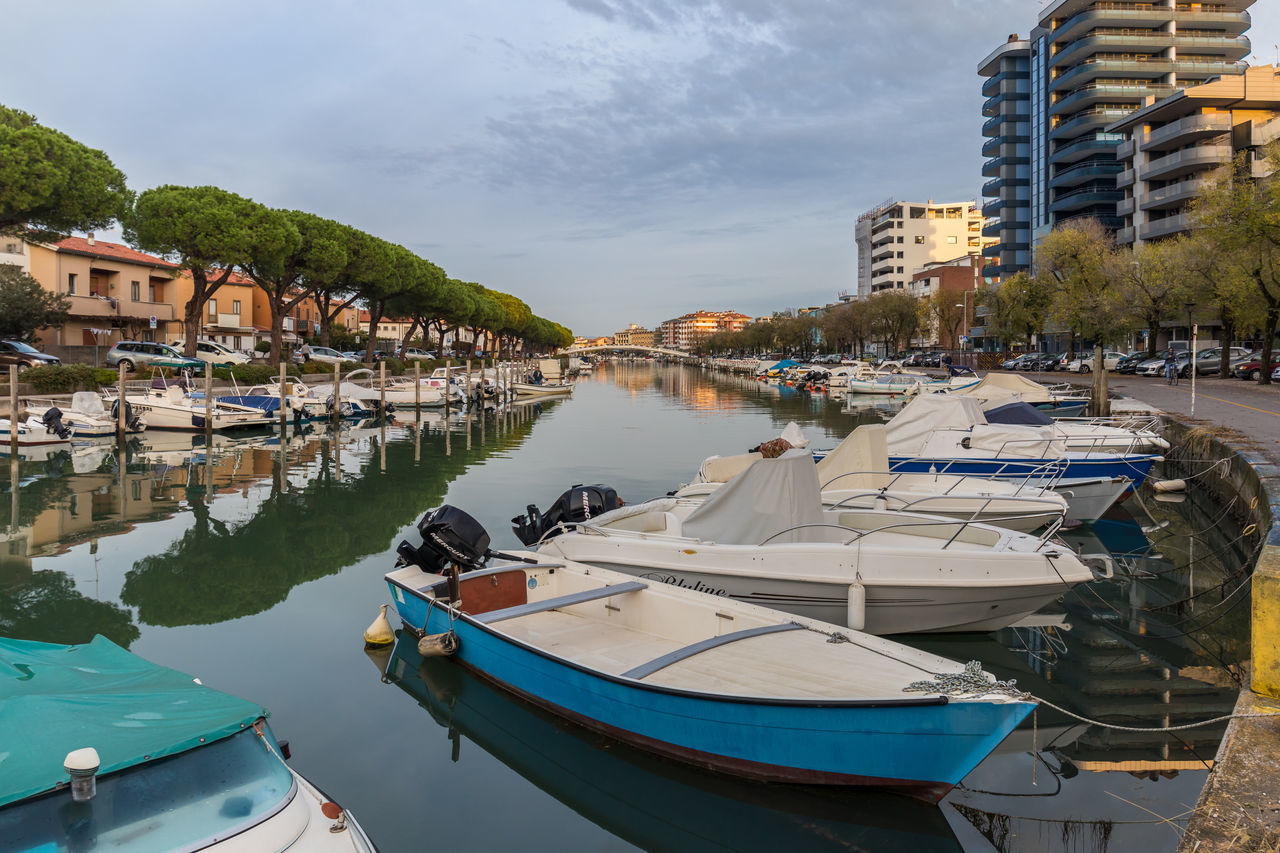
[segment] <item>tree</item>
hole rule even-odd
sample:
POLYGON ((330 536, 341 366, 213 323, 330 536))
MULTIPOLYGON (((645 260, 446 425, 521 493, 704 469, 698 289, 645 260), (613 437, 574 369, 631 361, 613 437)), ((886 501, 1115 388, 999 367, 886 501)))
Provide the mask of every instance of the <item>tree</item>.
POLYGON ((920 316, 917 298, 904 290, 893 289, 875 293, 867 300, 871 319, 872 336, 880 338, 886 345, 891 354, 898 352, 916 333, 920 326, 920 316))
POLYGON ((963 302, 957 303, 956 299, 964 299, 963 292, 939 290, 923 300, 924 324, 936 331, 939 341, 951 348, 956 348, 959 338, 960 328, 965 319, 966 309, 963 302))
POLYGON ((283 242, 257 247, 246 267, 246 272, 265 293, 270 312, 271 338, 270 363, 278 363, 281 355, 284 317, 299 303, 338 278, 346 268, 347 258, 342 228, 340 224, 302 211, 278 211, 290 230, 283 242))
POLYGON ((38 124, 32 115, 0 105, 0 234, 17 234, 23 232, 34 239, 53 241, 74 230, 86 231, 106 227, 126 213, 132 200, 123 175, 103 152, 88 147, 55 130, 38 124))
POLYGON ((14 264, 0 264, 0 338, 21 341, 32 341, 40 328, 57 327, 65 324, 70 307, 70 301, 65 297, 47 290, 34 278, 14 264))
POLYGON ((1045 325, 1053 290, 1042 278, 1033 277, 1023 270, 1000 283, 982 287, 978 293, 977 302, 988 309, 987 325, 993 328, 997 337, 1010 346, 1020 344, 1030 347, 1033 335, 1042 332, 1045 325))
POLYGON ((1195 225, 1222 248, 1224 264, 1222 271, 1223 286, 1230 291, 1238 291, 1233 299, 1257 298, 1262 309, 1262 384, 1269 384, 1276 331, 1280 321, 1280 143, 1272 143, 1267 150, 1267 164, 1271 174, 1257 179, 1252 177, 1254 162, 1242 151, 1230 165, 1220 170, 1208 181, 1192 204, 1191 213, 1195 225))
POLYGON ((1108 275, 1118 287, 1117 297, 1125 312, 1141 322, 1148 331, 1148 357, 1154 357, 1157 333, 1164 322, 1176 316, 1194 292, 1191 277, 1187 276, 1181 262, 1181 251, 1173 241, 1143 243, 1134 249, 1117 249, 1107 261, 1108 275))
MULTIPOLYGON (((1246 286, 1242 287, 1237 279, 1223 274, 1228 265, 1224 248, 1210 235, 1198 228, 1165 244, 1174 256, 1170 262, 1187 276, 1189 287, 1198 303, 1216 306, 1222 321, 1224 344, 1228 344, 1240 335, 1261 334, 1261 321, 1266 309, 1255 292, 1246 286)), ((1224 346, 1222 359, 1219 366, 1219 376, 1227 379, 1230 375, 1229 348, 1224 346)), ((1154 339, 1149 346, 1149 352, 1154 348, 1154 339)))
POLYGON ((138 248, 172 258, 192 276, 193 292, 183 311, 185 355, 194 356, 200 336, 204 305, 229 278, 235 267, 247 268, 253 257, 267 255, 274 251, 282 254, 296 232, 278 213, 239 195, 211 186, 189 187, 166 185, 143 192, 123 221, 126 240, 138 248))

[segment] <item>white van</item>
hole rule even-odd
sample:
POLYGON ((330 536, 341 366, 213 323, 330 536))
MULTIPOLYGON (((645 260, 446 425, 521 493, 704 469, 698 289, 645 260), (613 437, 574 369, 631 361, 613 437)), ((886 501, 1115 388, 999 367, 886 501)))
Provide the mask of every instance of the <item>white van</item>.
MULTIPOLYGON (((235 364, 242 364, 250 362, 250 357, 217 342, 202 339, 197 342, 196 353, 195 357, 203 361, 219 366, 229 366, 235 364)), ((180 351, 184 350, 184 340, 177 340, 171 345, 180 351)))

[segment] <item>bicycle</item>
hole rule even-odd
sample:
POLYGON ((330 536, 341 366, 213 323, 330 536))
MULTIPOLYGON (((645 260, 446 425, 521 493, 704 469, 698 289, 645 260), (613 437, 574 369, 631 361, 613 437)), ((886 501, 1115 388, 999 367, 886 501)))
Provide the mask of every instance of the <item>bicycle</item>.
POLYGON ((1176 364, 1166 366, 1166 380, 1168 385, 1177 386, 1179 383, 1179 371, 1176 364))

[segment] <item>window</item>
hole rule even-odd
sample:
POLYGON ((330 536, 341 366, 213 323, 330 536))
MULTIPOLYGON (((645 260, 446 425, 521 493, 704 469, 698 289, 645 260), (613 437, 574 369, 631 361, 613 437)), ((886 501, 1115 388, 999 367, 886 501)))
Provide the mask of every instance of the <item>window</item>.
POLYGON ((914 238, 914 242, 917 244, 925 244, 925 238, 923 235, 919 235, 914 238))
MULTIPOLYGON (((903 272, 903 268, 901 267, 897 267, 896 269, 896 273, 898 274, 902 274, 903 272)), ((901 283, 899 283, 899 286, 901 286, 901 283)))
POLYGON ((948 244, 956 244, 958 241, 958 237, 953 235, 946 238, 947 239, 948 244))
POLYGON ((75 294, 76 290, 76 281, 77 275, 74 273, 68 273, 67 294, 75 294))
POLYGON ((161 297, 163 292, 162 287, 151 281, 148 286, 148 302, 157 302, 162 301, 161 297))
POLYGON ((208 307, 208 316, 211 321, 215 319, 217 314, 217 303, 216 298, 210 298, 207 303, 208 307))
POLYGON ((131 297, 132 301, 136 302, 140 301, 140 281, 131 281, 131 297))
POLYGON ((232 313, 239 315, 241 312, 241 300, 232 300, 232 313))
POLYGON ((896 254, 897 259, 902 259, 903 257, 903 252, 899 250, 896 254))

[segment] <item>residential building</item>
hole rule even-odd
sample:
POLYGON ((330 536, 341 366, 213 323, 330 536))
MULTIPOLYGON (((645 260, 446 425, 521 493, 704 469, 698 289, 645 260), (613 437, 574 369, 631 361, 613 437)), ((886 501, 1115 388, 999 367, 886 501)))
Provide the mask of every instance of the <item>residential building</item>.
POLYGON ((1111 126, 1142 106, 1147 97, 1161 98, 1214 77, 1243 73, 1251 43, 1243 34, 1250 25, 1249 0, 1225 0, 1215 3, 1188 3, 1181 0, 1155 0, 1151 2, 1113 2, 1109 0, 1052 0, 1040 10, 1037 28, 1031 33, 1029 53, 1031 105, 1030 140, 1030 219, 1033 244, 1057 225, 1079 217, 1095 217, 1111 230, 1124 226, 1116 208, 1124 196, 1115 179, 1122 168, 1116 149, 1125 140, 1111 126))
POLYGON ((66 297, 70 306, 68 320, 62 327, 42 330, 39 337, 42 348, 66 361, 94 361, 96 355, 120 340, 167 341, 181 326, 181 310, 175 306, 175 283, 179 270, 175 264, 120 244, 101 241, 91 237, 69 237, 54 244, 24 243, 30 273, 45 289, 66 297))
POLYGON ((1116 183, 1123 196, 1116 209, 1122 221, 1117 237, 1117 243, 1139 245, 1145 241, 1174 236, 1189 229, 1188 206, 1212 171, 1231 161, 1238 152, 1247 151, 1255 169, 1262 170, 1261 146, 1280 137, 1280 69, 1273 65, 1249 68, 1242 74, 1229 75, 1149 102, 1108 127, 1108 132, 1123 134, 1126 141, 1116 149, 1121 170, 1116 183))
POLYGON ((982 236, 983 220, 975 202, 924 203, 889 200, 863 213, 857 220, 855 234, 858 251, 858 298, 862 299, 884 290, 905 288, 914 271, 929 263, 944 260, 970 250, 980 253, 988 244, 994 244, 995 238, 982 236))
MULTIPOLYGON (((237 351, 252 353, 257 342, 261 340, 270 340, 270 315, 264 304, 260 313, 254 301, 264 294, 251 279, 233 271, 224 283, 216 289, 204 305, 200 337, 221 343, 237 351)), ((171 342, 185 339, 184 317, 186 305, 190 300, 194 291, 194 283, 189 272, 184 270, 177 275, 167 296, 173 304, 177 321, 169 327, 164 340, 171 342)), ((212 282, 221 278, 222 270, 211 270, 208 275, 212 282)))
POLYGON ((632 323, 625 329, 617 331, 614 336, 614 342, 619 345, 654 346, 654 332, 642 326, 632 323))
POLYGON ((981 348, 982 342, 971 337, 972 333, 982 331, 974 317, 977 292, 983 282, 988 268, 983 268, 987 260, 982 254, 972 253, 949 260, 928 264, 913 274, 907 290, 922 300, 939 293, 947 294, 948 304, 958 306, 954 312, 956 323, 953 328, 944 328, 934 319, 918 340, 922 346, 946 349, 981 348))
POLYGON ((25 241, 19 237, 9 237, 0 235, 0 264, 6 264, 16 266, 25 272, 30 273, 30 259, 25 241))
POLYGON ((1030 138, 1031 106, 1030 83, 1030 42, 1014 34, 978 64, 978 74, 984 78, 981 92, 984 96, 983 115, 988 117, 983 126, 983 154, 986 158, 981 173, 988 179, 982 187, 984 224, 982 234, 994 241, 983 249, 983 254, 995 261, 988 267, 988 276, 1003 278, 1030 266, 1030 138))
POLYGON ((731 311, 712 312, 700 310, 663 322, 654 338, 660 337, 662 346, 688 351, 700 340, 721 331, 739 331, 752 321, 750 316, 731 311))

